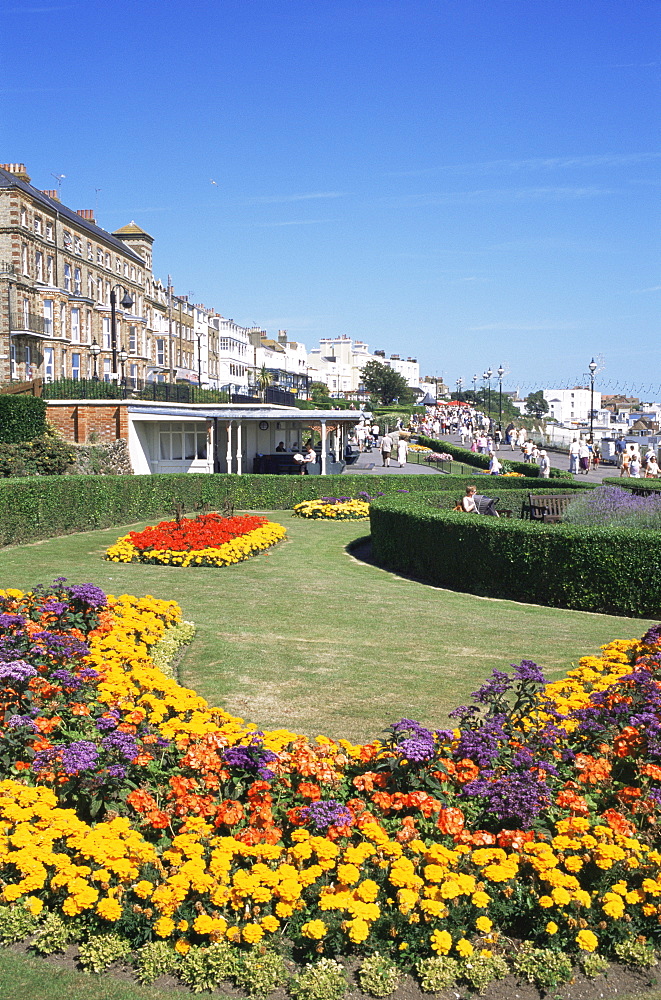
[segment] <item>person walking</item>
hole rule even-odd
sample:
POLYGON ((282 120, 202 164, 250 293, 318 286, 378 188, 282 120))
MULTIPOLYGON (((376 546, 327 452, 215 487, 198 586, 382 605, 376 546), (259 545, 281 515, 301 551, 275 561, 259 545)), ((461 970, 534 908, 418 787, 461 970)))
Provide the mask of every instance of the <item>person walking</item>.
POLYGON ((641 464, 639 456, 637 453, 633 453, 630 460, 629 467, 629 476, 632 478, 641 478, 641 464))
POLYGON ((405 438, 400 435, 397 445, 397 457, 400 468, 404 468, 407 462, 408 442, 405 438))
POLYGON ((630 473, 630 461, 631 457, 629 452, 625 451, 622 454, 622 459, 620 467, 620 477, 629 477, 630 473))
POLYGON ((578 474, 579 470, 579 459, 580 445, 578 439, 574 439, 571 444, 569 450, 569 472, 572 474, 578 474))
POLYGON ((383 466, 388 468, 390 464, 390 459, 393 443, 392 439, 389 433, 383 435, 381 442, 381 450, 383 466))
POLYGON ((550 460, 545 450, 541 450, 539 454, 539 478, 550 478, 550 460))
POLYGON ((647 461, 645 473, 645 478, 657 478, 659 475, 659 467, 656 455, 653 451, 647 461))
POLYGON ((588 474, 590 463, 590 449, 588 446, 587 442, 583 441, 580 445, 579 452, 579 472, 586 475, 588 474))
POLYGON ((499 475, 502 471, 502 467, 495 453, 492 450, 490 454, 489 469, 489 475, 499 475))
POLYGON ((376 422, 372 424, 371 430, 373 441, 373 447, 378 447, 379 430, 379 426, 376 422))

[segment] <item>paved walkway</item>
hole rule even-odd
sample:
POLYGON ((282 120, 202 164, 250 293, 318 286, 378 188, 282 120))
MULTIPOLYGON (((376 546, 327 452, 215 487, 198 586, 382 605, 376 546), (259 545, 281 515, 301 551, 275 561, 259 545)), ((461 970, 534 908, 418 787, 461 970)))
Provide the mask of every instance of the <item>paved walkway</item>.
POLYGON ((393 475, 433 475, 441 478, 442 474, 428 465, 407 462, 403 468, 399 468, 399 463, 391 458, 390 467, 383 467, 381 452, 374 449, 372 451, 359 454, 357 461, 353 464, 345 467, 342 474, 393 475))

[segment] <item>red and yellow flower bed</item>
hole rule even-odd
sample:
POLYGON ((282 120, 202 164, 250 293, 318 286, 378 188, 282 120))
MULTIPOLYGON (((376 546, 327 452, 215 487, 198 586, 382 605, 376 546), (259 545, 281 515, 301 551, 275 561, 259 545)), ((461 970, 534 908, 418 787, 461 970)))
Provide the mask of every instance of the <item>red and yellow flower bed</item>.
POLYGON ((48 911, 92 935, 112 929, 131 942, 168 941, 178 954, 222 940, 244 949, 278 939, 303 959, 380 952, 410 971, 434 955, 456 959, 458 971, 470 960, 533 954, 616 957, 632 946, 653 952, 661 917, 661 628, 650 630, 642 640, 610 643, 562 680, 546 686, 537 666, 525 660, 510 673, 496 671, 455 716, 456 729, 434 731, 405 718, 391 727, 386 740, 361 746, 321 737, 312 740, 287 731, 260 732, 182 687, 154 666, 150 653, 181 619, 177 605, 149 598, 107 597, 92 586, 66 587, 62 581, 31 594, 0 590, 0 680, 5 722, 0 737, 4 779, 0 784, 0 882, 4 904, 26 907, 38 922, 48 911))
POLYGON ((139 562, 178 566, 224 566, 240 562, 274 545, 286 535, 286 528, 261 516, 248 515, 226 518, 216 513, 209 513, 190 520, 185 518, 148 527, 140 532, 129 532, 106 550, 105 559, 116 562, 139 562))

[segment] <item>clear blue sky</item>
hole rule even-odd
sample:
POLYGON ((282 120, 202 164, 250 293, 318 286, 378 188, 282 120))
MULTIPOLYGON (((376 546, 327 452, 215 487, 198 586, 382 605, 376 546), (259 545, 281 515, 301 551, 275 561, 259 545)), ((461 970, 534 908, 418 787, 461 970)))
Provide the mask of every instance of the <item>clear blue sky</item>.
POLYGON ((24 161, 36 187, 55 187, 54 174, 63 174, 62 199, 73 208, 97 208, 100 224, 111 231, 133 219, 155 237, 155 273, 242 324, 257 323, 316 347, 320 336, 347 334, 377 348, 420 359, 422 373, 441 374, 450 382, 505 365, 505 387, 561 386, 580 380, 592 355, 604 355, 597 388, 638 390, 646 398, 661 398, 659 199, 661 192, 661 4, 656 0, 205 0, 185 3, 1 0, 0 161, 24 161))

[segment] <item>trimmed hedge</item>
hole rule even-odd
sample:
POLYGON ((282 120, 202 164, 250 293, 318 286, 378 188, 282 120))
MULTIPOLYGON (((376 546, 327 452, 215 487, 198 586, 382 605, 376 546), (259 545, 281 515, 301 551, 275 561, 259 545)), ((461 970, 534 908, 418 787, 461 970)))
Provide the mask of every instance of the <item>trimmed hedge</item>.
POLYGON ((24 395, 0 394, 0 442, 8 444, 17 444, 31 441, 45 434, 47 430, 46 415, 47 402, 40 398, 24 395))
POLYGON ((651 493, 661 491, 661 479, 633 479, 629 477, 616 478, 614 477, 610 477, 602 479, 602 485, 611 486, 616 486, 630 491, 637 490, 644 490, 651 493))
MULTIPOLYGON (((546 494, 554 496, 565 494, 575 494, 591 487, 578 484, 578 491, 570 485, 556 488, 552 487, 541 488, 537 486, 533 488, 521 489, 518 485, 522 480, 514 480, 518 488, 508 488, 505 492, 499 489, 501 480, 491 477, 489 484, 490 488, 486 487, 483 480, 478 480, 479 492, 490 497, 497 497, 500 501, 496 508, 497 511, 512 510, 514 518, 520 518, 523 505, 528 503, 529 494, 542 495, 546 494)), ((443 510, 452 510, 457 502, 464 494, 464 490, 447 490, 443 489, 432 495, 425 494, 425 504, 443 510)))
POLYGON ((485 596, 607 614, 654 618, 661 617, 661 547, 654 544, 650 531, 607 527, 592 528, 473 516, 433 509, 422 496, 377 498, 371 505, 372 550, 375 561, 383 567, 446 588, 485 596))
MULTIPOLYGON (((468 465, 472 465, 477 468, 488 469, 489 465, 489 456, 471 451, 444 440, 436 440, 420 435, 418 441, 424 447, 428 447, 437 452, 445 452, 460 461, 468 465)), ((518 472, 529 478, 539 478, 539 469, 536 464, 514 461, 501 452, 498 457, 503 463, 507 463, 513 472, 518 472)), ((550 472, 550 478, 573 480, 572 474, 563 470, 552 468, 550 472)))

